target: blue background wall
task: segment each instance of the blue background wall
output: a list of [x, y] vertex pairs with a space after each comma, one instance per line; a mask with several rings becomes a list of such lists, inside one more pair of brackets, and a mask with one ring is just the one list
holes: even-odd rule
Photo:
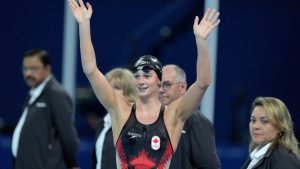
[[[228, 0], [220, 2], [221, 22], [219, 29], [216, 87], [215, 124], [217, 145], [223, 168], [239, 168], [247, 156], [248, 130], [248, 122], [251, 103], [256, 96], [273, 96], [282, 99], [288, 106], [292, 115], [297, 137], [300, 138], [300, 120], [298, 99], [300, 95], [299, 67], [300, 11], [300, 2], [296, 0], [288, 0], [280, 2], [272, 1], [247, 0], [243, 1]], [[192, 24], [195, 15], [203, 15], [203, 1], [190, 0], [185, 2], [180, 0], [175, 1], [101, 0], [90, 0], [94, 10], [92, 21], [92, 36], [100, 69], [106, 72], [116, 66], [128, 66], [134, 58], [140, 55], [149, 53], [159, 57], [163, 64], [174, 63], [179, 65], [187, 71], [189, 85], [195, 80], [195, 73], [196, 48], [193, 35]], [[11, 133], [21, 114], [21, 105], [26, 95], [28, 89], [23, 80], [21, 72], [22, 58], [24, 52], [32, 48], [45, 48], [52, 56], [54, 74], [61, 82], [62, 62], [62, 52], [64, 5], [64, 1], [45, 1], [41, 2], [36, 0], [26, 1], [17, 1], [18, 5], [14, 5], [11, 1], [6, 0], [1, 3], [0, 18], [1, 55], [0, 70], [1, 83], [0, 88], [1, 99], [0, 122], [1, 131], [0, 136], [0, 168], [11, 168], [10, 143]], [[76, 123], [81, 139], [81, 147], [79, 156], [81, 168], [90, 168], [89, 157], [93, 144], [93, 132], [87, 124], [84, 114], [84, 109], [78, 109]], [[77, 81], [77, 87], [89, 87], [88, 82], [84, 76], [78, 58]], [[163, 32], [170, 32], [165, 37]]]

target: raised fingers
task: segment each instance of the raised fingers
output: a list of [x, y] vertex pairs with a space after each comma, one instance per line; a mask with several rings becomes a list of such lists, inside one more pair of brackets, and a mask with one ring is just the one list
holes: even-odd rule
[[85, 7], [84, 2], [83, 4], [83, 0], [79, 0], [79, 3], [81, 7]]
[[71, 8], [72, 9], [78, 8], [79, 7], [77, 2], [75, 1], [77, 0], [68, 0], [69, 5]]
[[210, 8], [207, 8], [203, 17], [204, 20], [207, 20], [210, 12]]
[[198, 25], [199, 23], [199, 17], [197, 15], [194, 20], [194, 25]]
[[92, 8], [91, 4], [87, 2], [86, 5], [88, 9], [88, 10], [92, 10]]
[[218, 12], [217, 11], [211, 19], [211, 22], [214, 23], [218, 21], [219, 19], [218, 20], [220, 13]]
[[208, 16], [206, 20], [209, 21], [212, 19], [216, 12], [216, 9], [212, 9], [214, 10], [209, 10], [208, 12]]
[[220, 22], [220, 19], [218, 19], [213, 23], [212, 27], [213, 27], [217, 26]]
[[211, 10], [209, 8], [206, 10], [205, 17], [206, 15], [205, 19], [204, 17], [205, 21], [210, 22], [213, 26], [213, 27], [219, 24], [220, 21], [219, 18], [220, 13], [215, 9]]

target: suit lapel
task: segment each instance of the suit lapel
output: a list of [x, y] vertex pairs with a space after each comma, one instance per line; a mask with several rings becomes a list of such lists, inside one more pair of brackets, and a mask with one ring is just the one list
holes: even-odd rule
[[241, 168], [242, 169], [247, 169], [248, 166], [251, 161], [251, 159], [249, 157], [246, 162], [245, 162]]
[[40, 97], [42, 97], [53, 83], [55, 83], [55, 78], [52, 76], [43, 89], [39, 96], [35, 99], [31, 105], [35, 105], [37, 101], [38, 101]]
[[265, 157], [264, 157], [254, 165], [253, 168], [254, 169], [261, 165], [262, 162], [263, 164], [263, 161], [267, 158]]

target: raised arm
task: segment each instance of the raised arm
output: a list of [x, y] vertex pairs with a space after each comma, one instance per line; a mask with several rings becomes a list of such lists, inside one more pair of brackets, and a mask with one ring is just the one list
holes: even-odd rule
[[[109, 112], [113, 112], [118, 114], [119, 112], [117, 101], [122, 100], [120, 101], [126, 103], [123, 97], [115, 93], [113, 89], [102, 73], [101, 73], [96, 64], [96, 58], [94, 49], [91, 38], [90, 24], [90, 20], [92, 15], [92, 6], [88, 3], [84, 4], [82, 0], [79, 0], [79, 4], [76, 0], [68, 0], [70, 9], [71, 9], [73, 15], [77, 21], [79, 25], [80, 47], [81, 55], [81, 59], [83, 70], [89, 81], [98, 99]], [[114, 114], [112, 114], [112, 118], [114, 118]]]
[[210, 59], [209, 58], [207, 38], [210, 32], [219, 24], [220, 20], [218, 18], [220, 13], [213, 9], [214, 10], [207, 9], [202, 19], [199, 24], [199, 18], [196, 16], [193, 27], [197, 46], [198, 57], [197, 60], [197, 77], [195, 82], [191, 86], [188, 90], [186, 94], [179, 101], [178, 108], [179, 118], [182, 118], [184, 122], [190, 115], [190, 114], [196, 110], [200, 103], [211, 81]]
[[96, 58], [93, 46], [91, 39], [90, 26], [90, 21], [92, 14], [92, 7], [87, 1], [86, 6], [84, 5], [82, 0], [79, 0], [79, 5], [77, 1], [78, 0], [69, 0], [69, 6], [71, 10], [73, 15], [77, 21], [79, 25], [80, 45], [81, 57], [83, 70], [86, 75], [88, 76], [96, 72], [97, 71]]

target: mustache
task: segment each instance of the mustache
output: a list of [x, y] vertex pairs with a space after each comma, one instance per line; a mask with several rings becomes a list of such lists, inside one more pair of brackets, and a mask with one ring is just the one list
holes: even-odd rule
[[36, 79], [36, 78], [29, 76], [28, 76], [24, 79], [27, 81], [35, 81]]

